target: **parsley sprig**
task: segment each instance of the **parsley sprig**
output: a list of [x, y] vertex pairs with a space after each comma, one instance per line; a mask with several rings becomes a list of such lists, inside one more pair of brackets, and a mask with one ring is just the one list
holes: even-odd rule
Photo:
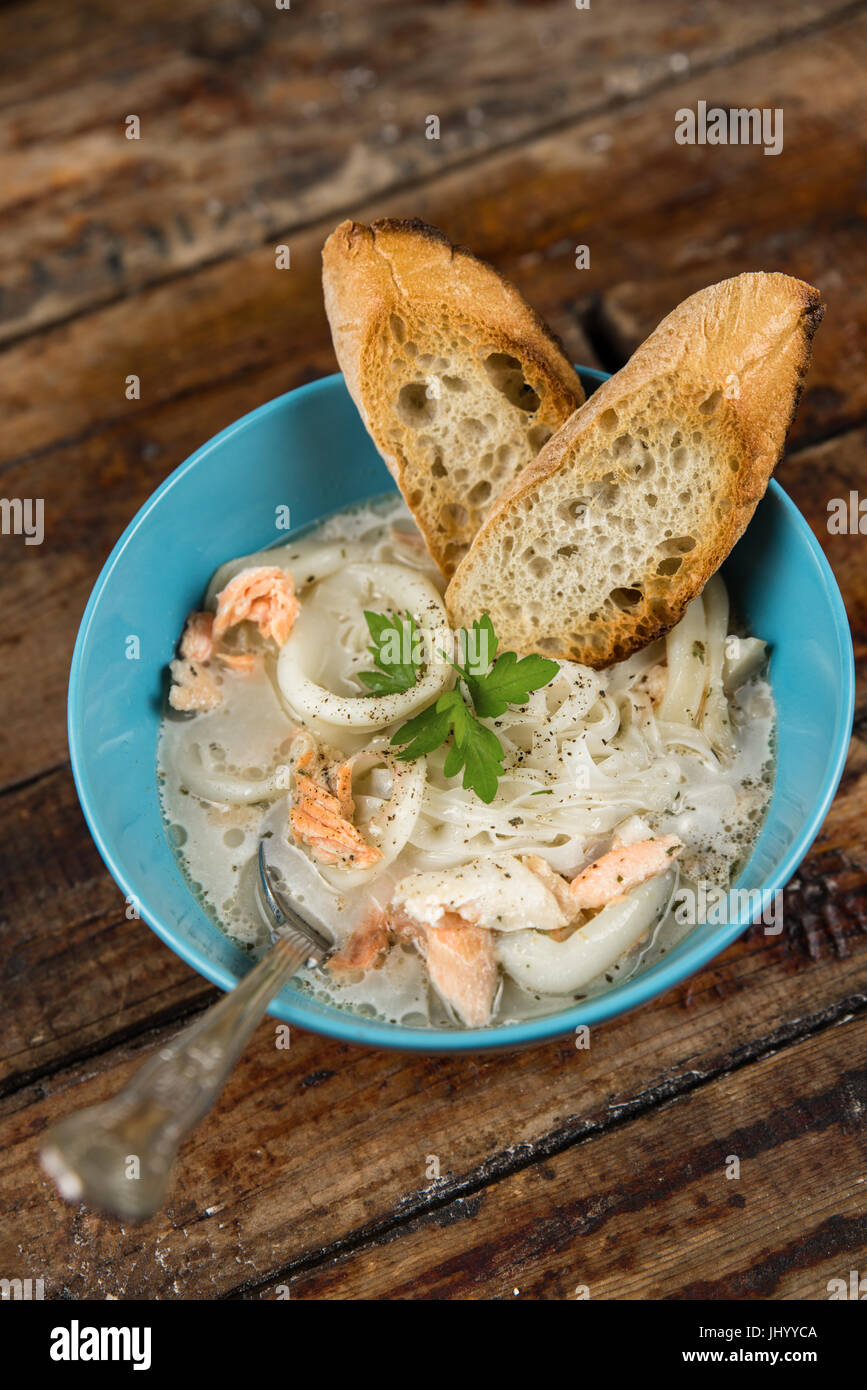
[[373, 657], [376, 670], [359, 672], [358, 678], [373, 695], [385, 695], [405, 692], [417, 684], [421, 665], [415, 659], [415, 647], [416, 625], [412, 615], [407, 612], [405, 621], [398, 615], [393, 616], [365, 610], [364, 615], [373, 643], [368, 649]]
[[[445, 777], [453, 777], [463, 772], [463, 788], [474, 790], [482, 801], [489, 804], [496, 795], [499, 778], [503, 775], [504, 750], [497, 735], [480, 720], [500, 717], [510, 705], [520, 706], [527, 703], [531, 692], [548, 684], [560, 669], [555, 661], [535, 655], [519, 658], [513, 650], [496, 655], [498, 644], [491, 619], [487, 613], [474, 624], [472, 634], [461, 628], [458, 641], [464, 664], [451, 662], [459, 677], [457, 685], [399, 728], [390, 741], [394, 745], [403, 745], [396, 756], [401, 761], [411, 761], [434, 750], [451, 740], [444, 766]], [[466, 691], [469, 705], [461, 693], [461, 685]], [[468, 654], [472, 651], [475, 659], [471, 664]]]
[[499, 777], [503, 774], [503, 748], [497, 736], [474, 716], [457, 688], [446, 692], [419, 714], [405, 723], [392, 737], [391, 743], [405, 745], [396, 755], [399, 760], [411, 761], [438, 748], [452, 738], [452, 742], [445, 761], [444, 772], [448, 778], [464, 771], [463, 786], [474, 790], [483, 802], [490, 803], [496, 794]]
[[[557, 673], [559, 667], [555, 661], [532, 654], [520, 660], [514, 651], [505, 651], [497, 658], [498, 642], [490, 616], [486, 612], [480, 620], [473, 623], [473, 643], [466, 629], [460, 629], [460, 643], [464, 656], [464, 665], [455, 667], [465, 684], [477, 714], [484, 718], [497, 718], [504, 713], [509, 705], [520, 706], [526, 704], [531, 692], [549, 683]], [[468, 654], [471, 650], [477, 658], [483, 652], [487, 658], [482, 668], [470, 666]]]

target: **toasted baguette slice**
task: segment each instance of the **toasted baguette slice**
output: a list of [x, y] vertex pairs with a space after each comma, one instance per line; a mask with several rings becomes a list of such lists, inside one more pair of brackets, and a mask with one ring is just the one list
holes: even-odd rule
[[666, 318], [618, 373], [599, 387], [501, 497], [451, 581], [445, 597], [455, 627], [489, 611], [502, 648], [538, 652], [600, 668], [623, 659], [670, 629], [724, 559], [749, 522], [783, 448], [809, 361], [811, 339], [824, 311], [817, 290], [783, 274], [747, 273], [708, 288], [687, 299]]
[[421, 221], [382, 220], [368, 226], [346, 221], [329, 236], [323, 251], [324, 298], [338, 361], [363, 421], [400, 488], [442, 573], [450, 576], [498, 496], [585, 398], [580, 382], [556, 338], [514, 288], [492, 268]]

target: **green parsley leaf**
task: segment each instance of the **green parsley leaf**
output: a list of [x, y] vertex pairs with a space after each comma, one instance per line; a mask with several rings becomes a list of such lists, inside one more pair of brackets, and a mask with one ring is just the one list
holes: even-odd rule
[[449, 710], [439, 711], [438, 702], [429, 706], [418, 715], [404, 724], [392, 737], [391, 744], [406, 744], [396, 756], [400, 761], [410, 761], [433, 751], [442, 745], [448, 737], [452, 726], [452, 718]]
[[367, 687], [369, 694], [384, 695], [403, 693], [407, 688], [401, 679], [383, 671], [365, 671], [358, 673], [358, 679]]
[[477, 677], [483, 674], [494, 660], [497, 654], [498, 642], [490, 615], [484, 612], [481, 620], [474, 620], [472, 636], [466, 629], [460, 629], [459, 646], [464, 668], [459, 668], [463, 675], [465, 667], [467, 675]]
[[468, 723], [473, 719], [457, 688], [442, 695], [437, 702], [437, 709], [447, 709], [450, 715], [455, 738], [458, 743], [462, 742], [466, 735]]
[[461, 770], [464, 764], [464, 756], [460, 748], [457, 743], [453, 743], [449, 749], [444, 764], [444, 775], [448, 778], [456, 776]]
[[481, 717], [496, 718], [503, 714], [510, 704], [520, 706], [527, 703], [530, 692], [547, 685], [560, 669], [555, 661], [536, 655], [530, 655], [519, 660], [515, 652], [507, 651], [497, 658], [489, 672], [481, 676], [463, 675], [476, 711]]
[[418, 682], [420, 666], [414, 657], [414, 642], [417, 629], [412, 615], [407, 612], [405, 621], [400, 617], [365, 610], [364, 614], [373, 642], [369, 649], [378, 670], [360, 672], [358, 678], [372, 694], [383, 695], [401, 693], [410, 689]]
[[489, 804], [496, 795], [499, 777], [503, 775], [502, 761], [504, 753], [501, 743], [495, 734], [470, 714], [467, 720], [466, 732], [461, 740], [457, 738], [446, 759], [446, 775], [456, 775], [462, 765], [464, 773], [462, 785], [466, 789], [473, 789], [484, 803]]
[[[560, 669], [556, 661], [534, 655], [519, 660], [515, 652], [505, 652], [496, 657], [498, 643], [489, 614], [474, 622], [472, 634], [461, 628], [458, 648], [465, 665], [451, 663], [461, 679], [456, 688], [441, 695], [436, 702], [400, 727], [390, 740], [393, 745], [403, 745], [396, 757], [407, 762], [435, 750], [452, 737], [443, 768], [446, 778], [463, 774], [463, 788], [473, 790], [486, 805], [495, 798], [499, 779], [503, 774], [504, 751], [499, 739], [480, 719], [502, 716], [510, 704], [526, 705], [530, 692], [549, 683]], [[459, 691], [462, 680], [472, 705], [471, 710]]]

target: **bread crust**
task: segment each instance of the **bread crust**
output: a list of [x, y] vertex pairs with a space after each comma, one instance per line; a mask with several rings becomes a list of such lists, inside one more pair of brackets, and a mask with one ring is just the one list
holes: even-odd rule
[[[367, 225], [346, 220], [330, 235], [323, 249], [323, 289], [336, 355], [348, 388], [367, 429], [414, 514], [437, 563], [447, 576], [456, 567], [447, 554], [448, 537], [417, 494], [427, 465], [394, 443], [395, 407], [387, 388], [389, 363], [384, 330], [393, 316], [423, 326], [427, 322], [451, 325], [473, 335], [478, 345], [519, 358], [530, 386], [544, 386], [544, 400], [538, 411], [553, 432], [584, 401], [584, 391], [560, 341], [516, 290], [495, 269], [463, 247], [452, 244], [442, 231], [417, 219], [388, 219]], [[467, 500], [457, 486], [452, 498], [458, 509]]]
[[[574, 642], [574, 616], [562, 611], [553, 620], [561, 650], [546, 645], [544, 652], [600, 669], [625, 658], [671, 629], [741, 537], [782, 454], [809, 364], [812, 338], [824, 312], [818, 291], [804, 282], [779, 273], [750, 272], [712, 286], [690, 297], [669, 314], [622, 368], [581, 406], [499, 498], [449, 584], [446, 601], [452, 623], [463, 626], [485, 609], [486, 576], [497, 563], [498, 538], [520, 519], [522, 505], [543, 498], [574, 464], [579, 491], [598, 483], [612, 464], [597, 459], [613, 430], [629, 430], [631, 421], [661, 413], [654, 399], [665, 398], [664, 414], [687, 433], [696, 428], [709, 429], [703, 408], [719, 394], [713, 418], [716, 453], [730, 465], [722, 474], [722, 494], [731, 505], [725, 517], [707, 516], [705, 533], [662, 592], [656, 576], [643, 575], [642, 601], [632, 609], [587, 626], [583, 642]], [[495, 618], [501, 644], [534, 651], [523, 630], [512, 634]], [[638, 487], [638, 482], [623, 475], [620, 485]]]

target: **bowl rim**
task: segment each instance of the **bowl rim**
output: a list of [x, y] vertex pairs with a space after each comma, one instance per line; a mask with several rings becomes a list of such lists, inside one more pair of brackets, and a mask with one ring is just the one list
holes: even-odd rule
[[[285, 997], [285, 990], [269, 1005], [268, 1014], [297, 1027], [355, 1045], [427, 1054], [504, 1051], [564, 1037], [584, 1025], [598, 1024], [638, 1007], [684, 981], [728, 947], [750, 925], [747, 913], [739, 913], [735, 921], [717, 925], [672, 960], [658, 962], [650, 969], [601, 994], [554, 1013], [484, 1029], [424, 1030], [372, 1020], [334, 1007], [312, 1016], [304, 1006], [308, 996]], [[147, 498], [123, 531], [103, 565], [82, 615], [71, 660], [67, 707], [67, 726], [72, 772], [82, 812], [102, 860], [124, 895], [138, 902], [141, 919], [189, 966], [226, 992], [242, 978], [212, 959], [147, 908], [147, 897], [128, 880], [100, 823], [97, 800], [90, 783], [79, 735], [83, 705], [83, 661], [91, 624], [103, 593], [122, 554], [153, 511], [187, 473], [254, 420], [282, 410], [289, 399], [331, 391], [343, 378], [339, 372], [299, 386], [255, 407], [215, 434], [179, 464]], [[832, 755], [826, 767], [821, 792], [786, 858], [759, 891], [770, 894], [785, 886], [816, 838], [838, 787], [848, 753], [855, 695], [854, 653], [847, 612], [834, 573], [806, 519], [774, 478], [768, 487], [805, 540], [815, 562], [824, 594], [835, 619], [833, 627], [843, 679], [838, 715], [828, 743]], [[580, 377], [598, 385], [610, 374], [579, 365]]]

